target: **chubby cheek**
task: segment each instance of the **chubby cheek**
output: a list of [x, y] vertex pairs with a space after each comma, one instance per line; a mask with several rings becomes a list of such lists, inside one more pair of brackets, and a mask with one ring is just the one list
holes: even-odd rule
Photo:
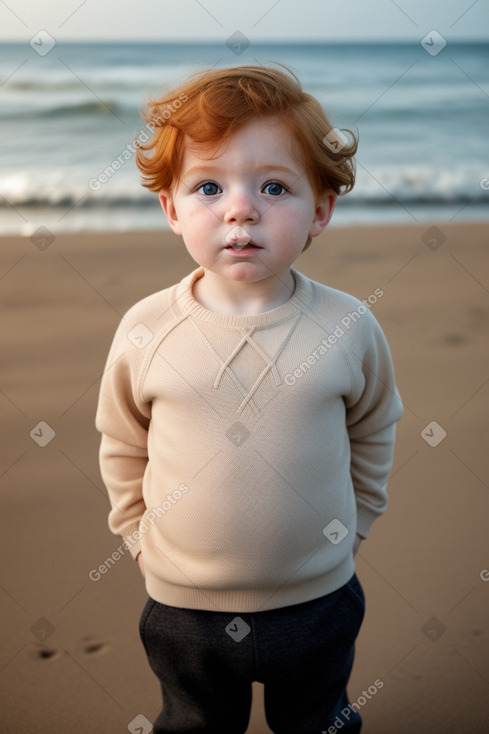
[[277, 216], [273, 225], [274, 233], [274, 238], [282, 243], [283, 249], [292, 252], [299, 247], [299, 249], [305, 245], [313, 218], [313, 211], [309, 217], [304, 211], [297, 210], [285, 216]]
[[208, 213], [199, 208], [196, 210], [185, 211], [185, 216], [180, 217], [181, 234], [188, 252], [198, 263], [203, 265], [202, 258], [209, 257], [209, 247], [210, 235], [213, 222], [215, 227], [215, 217], [212, 217], [212, 221], [207, 217]]
[[187, 235], [183, 232], [182, 236], [187, 250], [191, 257], [202, 267], [209, 267], [210, 255], [209, 248], [206, 247], [206, 240], [205, 236], [199, 236], [199, 233], [193, 232]]

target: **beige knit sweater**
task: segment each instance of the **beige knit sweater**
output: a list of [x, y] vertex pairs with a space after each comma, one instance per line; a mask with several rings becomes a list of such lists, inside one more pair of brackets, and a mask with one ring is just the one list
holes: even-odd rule
[[293, 269], [296, 288], [290, 300], [278, 308], [256, 315], [223, 315], [210, 312], [192, 297], [192, 284], [204, 273], [200, 267], [178, 284], [141, 300], [125, 315], [114, 338], [102, 381], [96, 424], [102, 435], [100, 467], [111, 501], [109, 529], [122, 536], [134, 559], [141, 549], [145, 564], [147, 593], [157, 601], [173, 606], [235, 612], [253, 612], [299, 603], [330, 593], [346, 583], [354, 572], [353, 547], [356, 531], [365, 538], [373, 521], [386, 510], [386, 485], [392, 462], [395, 426], [402, 414], [402, 404], [395, 385], [392, 362], [384, 334], [366, 305], [349, 295], [317, 283]]

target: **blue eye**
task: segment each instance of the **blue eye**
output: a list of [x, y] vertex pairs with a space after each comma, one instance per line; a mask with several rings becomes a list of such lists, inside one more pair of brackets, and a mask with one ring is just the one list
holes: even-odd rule
[[271, 196], [278, 197], [288, 190], [281, 184], [276, 182], [272, 182], [267, 184], [263, 188], [263, 192]]
[[214, 196], [222, 191], [216, 183], [212, 182], [206, 182], [199, 186], [200, 187], [196, 190], [201, 193], [205, 196]]

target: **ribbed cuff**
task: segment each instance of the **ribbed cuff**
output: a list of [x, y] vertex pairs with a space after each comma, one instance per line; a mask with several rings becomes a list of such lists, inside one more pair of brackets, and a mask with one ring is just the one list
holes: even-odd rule
[[357, 523], [356, 532], [364, 539], [368, 537], [371, 528], [375, 520], [377, 520], [381, 513], [376, 512], [367, 506], [358, 505], [357, 510]]
[[141, 533], [139, 529], [140, 523], [141, 522], [137, 521], [131, 523], [121, 531], [121, 535], [133, 559], [136, 560], [138, 555], [141, 551], [140, 543]]

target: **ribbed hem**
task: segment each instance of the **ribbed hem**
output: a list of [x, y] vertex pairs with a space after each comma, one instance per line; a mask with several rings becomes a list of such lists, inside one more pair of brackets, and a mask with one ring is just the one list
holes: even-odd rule
[[179, 316], [182, 312], [191, 315], [197, 319], [213, 323], [223, 327], [234, 328], [250, 328], [279, 321], [296, 314], [298, 310], [303, 310], [310, 300], [312, 291], [311, 283], [307, 278], [297, 271], [291, 269], [295, 282], [295, 289], [290, 299], [279, 307], [258, 314], [248, 315], [219, 314], [207, 309], [194, 298], [192, 290], [195, 282], [204, 275], [205, 269], [201, 267], [192, 272], [174, 287], [173, 298], [173, 310]]
[[177, 586], [164, 581], [146, 570], [146, 589], [149, 596], [159, 603], [180, 608], [239, 613], [252, 613], [285, 607], [313, 600], [333, 592], [347, 583], [356, 570], [352, 554], [332, 571], [327, 574], [302, 583], [290, 584], [274, 589], [258, 589], [214, 590]]

